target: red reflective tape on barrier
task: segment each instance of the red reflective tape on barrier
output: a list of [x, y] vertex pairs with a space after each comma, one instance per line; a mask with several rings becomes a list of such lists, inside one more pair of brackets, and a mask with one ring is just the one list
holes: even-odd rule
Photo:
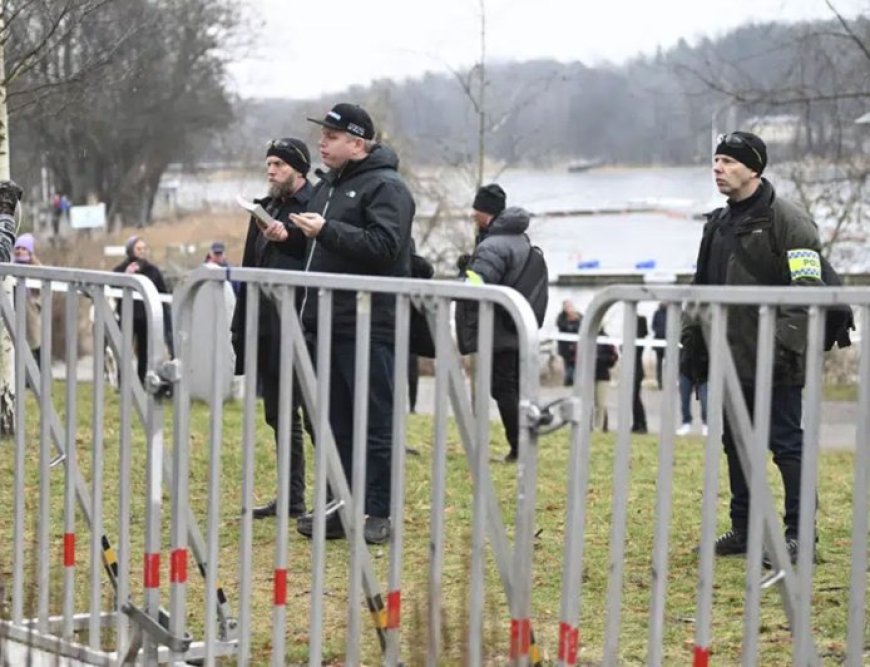
[[694, 654], [693, 667], [708, 667], [710, 654], [709, 648], [707, 648], [696, 646], [694, 649]]
[[170, 567], [170, 582], [180, 584], [186, 583], [187, 579], [187, 549], [177, 549], [171, 552]]
[[159, 575], [160, 557], [159, 553], [146, 554], [144, 558], [144, 588], [159, 588]]
[[560, 625], [559, 637], [558, 660], [568, 665], [572, 665], [576, 664], [578, 643], [578, 628], [572, 628], [569, 624], [562, 622]]
[[75, 533], [65, 533], [63, 537], [63, 563], [64, 567], [73, 567], [75, 564]]
[[274, 573], [274, 606], [283, 606], [286, 604], [287, 590], [287, 569], [276, 569]]
[[400, 590], [392, 591], [387, 594], [387, 614], [386, 629], [397, 629], [400, 624], [400, 617], [401, 597]]
[[511, 659], [515, 659], [528, 654], [530, 639], [530, 623], [529, 619], [513, 619], [511, 622], [511, 632], [510, 655]]

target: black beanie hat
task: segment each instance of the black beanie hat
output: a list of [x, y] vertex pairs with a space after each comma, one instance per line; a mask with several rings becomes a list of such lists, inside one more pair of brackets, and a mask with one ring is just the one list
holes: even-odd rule
[[736, 131], [728, 134], [720, 135], [714, 155], [725, 155], [733, 158], [744, 164], [753, 171], [760, 175], [765, 169], [767, 162], [767, 153], [766, 146], [763, 140], [752, 132]]
[[304, 142], [295, 138], [284, 138], [270, 141], [267, 148], [266, 157], [274, 156], [279, 158], [304, 176], [306, 176], [311, 166], [311, 162], [309, 150]]
[[496, 183], [481, 186], [477, 192], [473, 202], [472, 208], [475, 210], [497, 216], [504, 210], [506, 203], [506, 195], [503, 189]]

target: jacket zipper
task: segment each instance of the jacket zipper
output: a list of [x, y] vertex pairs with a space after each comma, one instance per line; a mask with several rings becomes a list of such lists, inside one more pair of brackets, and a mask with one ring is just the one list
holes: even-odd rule
[[[317, 239], [315, 237], [303, 272], [308, 272], [316, 249]], [[331, 186], [324, 206], [321, 215], [325, 219], [333, 194], [335, 190], [335, 186]], [[304, 314], [308, 296], [308, 287], [306, 286], [303, 292], [303, 299], [300, 311], [300, 319], [304, 321]]]

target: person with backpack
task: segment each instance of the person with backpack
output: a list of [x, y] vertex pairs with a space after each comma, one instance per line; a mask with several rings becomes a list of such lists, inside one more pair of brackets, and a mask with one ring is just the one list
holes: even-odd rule
[[[477, 285], [500, 285], [512, 287], [524, 295], [535, 313], [539, 328], [542, 323], [548, 299], [548, 274], [542, 251], [531, 244], [526, 232], [529, 226], [530, 214], [521, 207], [506, 207], [506, 193], [498, 184], [493, 183], [480, 187], [473, 201], [471, 215], [477, 231], [475, 247], [472, 255], [461, 257], [457, 267], [467, 283]], [[505, 313], [497, 312], [494, 325], [491, 394], [497, 404], [510, 449], [504, 460], [507, 464], [518, 460], [519, 417], [519, 347], [517, 331]], [[456, 305], [456, 326], [459, 348], [463, 355], [477, 350], [477, 303], [465, 301]]]
[[[711, 213], [703, 231], [693, 283], [699, 285], [773, 285], [822, 286], [821, 245], [817, 227], [807, 212], [790, 201], [778, 196], [770, 182], [761, 175], [767, 164], [767, 147], [761, 138], [749, 132], [736, 131], [720, 136], [713, 160], [713, 174], [719, 192], [728, 197], [727, 205]], [[806, 307], [788, 306], [777, 308], [769, 447], [783, 480], [785, 507], [785, 537], [789, 556], [794, 563], [797, 557], [803, 436], [801, 425], [808, 313]], [[723, 441], [728, 467], [731, 495], [730, 510], [731, 528], [717, 539], [714, 551], [719, 556], [746, 554], [750, 496], [747, 481], [736, 450], [731, 424], [725, 419]], [[758, 309], [752, 305], [728, 309], [727, 338], [750, 416], [754, 410], [754, 401], [758, 329]], [[698, 317], [686, 317], [682, 333], [683, 352], [681, 373], [697, 382], [707, 379], [707, 353]]]

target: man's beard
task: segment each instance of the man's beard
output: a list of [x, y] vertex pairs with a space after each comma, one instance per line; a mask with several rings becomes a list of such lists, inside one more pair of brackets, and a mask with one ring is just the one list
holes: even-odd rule
[[270, 184], [268, 192], [269, 196], [273, 199], [282, 200], [287, 198], [294, 193], [295, 179], [291, 177], [286, 181], [282, 183], [275, 182]]

